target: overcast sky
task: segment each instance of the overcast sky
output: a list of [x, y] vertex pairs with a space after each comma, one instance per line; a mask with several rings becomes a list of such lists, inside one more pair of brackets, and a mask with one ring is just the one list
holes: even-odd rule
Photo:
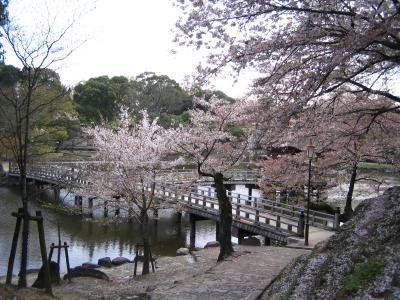
[[[71, 55], [57, 71], [60, 75], [63, 83], [72, 86], [81, 81], [94, 77], [104, 75], [112, 76], [121, 75], [132, 77], [146, 71], [151, 71], [161, 75], [167, 75], [182, 84], [185, 76], [191, 74], [202, 56], [193, 49], [181, 48], [176, 44], [172, 42], [174, 35], [173, 31], [175, 23], [181, 11], [172, 5], [173, 0], [149, 0], [145, 1], [133, 0], [115, 0], [111, 1], [97, 0], [95, 4], [96, 8], [82, 17], [77, 33], [83, 36], [89, 36], [86, 42]], [[250, 76], [244, 76], [236, 84], [232, 78], [220, 78], [214, 81], [215, 87], [234, 97], [243, 95], [250, 81]], [[10, 15], [23, 15], [27, 10], [25, 5], [39, 0], [11, 0], [10, 9]], [[67, 12], [66, 8], [58, 8], [59, 21]], [[95, 1], [77, 0], [79, 4], [91, 4]], [[13, 63], [9, 56], [6, 56], [6, 62]], [[31, 14], [28, 18], [33, 21], [36, 17]], [[60, 0], [52, 0], [56, 2]]]

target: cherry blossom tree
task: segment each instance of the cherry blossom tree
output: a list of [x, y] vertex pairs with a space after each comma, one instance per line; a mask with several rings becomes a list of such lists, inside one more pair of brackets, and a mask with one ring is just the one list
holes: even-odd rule
[[[346, 94], [346, 96], [329, 103], [325, 102], [317, 103], [297, 116], [287, 131], [283, 133], [280, 143], [285, 142], [297, 144], [303, 144], [311, 138], [316, 147], [317, 158], [314, 171], [323, 174], [329, 173], [331, 178], [335, 173], [336, 177], [345, 175], [349, 184], [343, 216], [343, 220], [350, 218], [353, 212], [352, 201], [355, 184], [360, 181], [377, 181], [373, 178], [359, 175], [359, 167], [361, 162], [370, 161], [385, 163], [397, 164], [398, 154], [397, 148], [400, 141], [400, 136], [397, 128], [400, 121], [399, 112], [392, 102], [382, 97], [377, 98], [373, 96], [367, 98]], [[305, 159], [305, 153], [287, 157], [283, 156], [276, 160], [269, 160], [264, 163], [266, 171], [262, 185], [266, 188], [274, 184], [271, 180], [272, 178], [281, 185], [293, 188], [300, 188], [305, 185], [304, 177], [305, 171], [301, 166]], [[330, 170], [336, 170], [333, 174]]]
[[153, 205], [156, 199], [155, 191], [156, 185], [161, 184], [167, 180], [163, 171], [176, 165], [179, 160], [165, 160], [170, 151], [173, 142], [171, 132], [157, 125], [156, 120], [151, 121], [144, 111], [142, 120], [137, 124], [131, 124], [126, 109], [121, 116], [119, 128], [112, 128], [101, 126], [86, 129], [86, 132], [94, 138], [94, 144], [97, 150], [94, 160], [102, 162], [89, 165], [87, 175], [90, 183], [86, 189], [90, 194], [112, 202], [113, 197], [118, 199], [118, 206], [126, 210], [140, 222], [141, 231], [144, 248], [144, 258], [142, 274], [149, 274], [150, 248], [147, 229], [149, 219], [148, 211]]
[[312, 99], [328, 95], [339, 89], [354, 93], [364, 92], [384, 97], [394, 102], [398, 106], [400, 102], [399, 92], [394, 89], [400, 68], [400, 2], [396, 0], [390, 1], [371, 0], [347, 1], [294, 1], [278, 0], [272, 1], [224, 0], [220, 1], [176, 0], [177, 4], [186, 12], [177, 23], [176, 39], [181, 44], [205, 49], [211, 53], [205, 66], [199, 66], [200, 74], [206, 77], [228, 67], [237, 72], [249, 67], [257, 71], [261, 76], [256, 82], [254, 92], [267, 102], [284, 103], [292, 110], [302, 107]]
[[195, 98], [194, 101], [196, 108], [190, 111], [190, 125], [184, 128], [182, 127], [175, 131], [178, 143], [177, 148], [178, 152], [191, 162], [196, 164], [199, 175], [209, 177], [213, 179], [215, 185], [219, 207], [219, 241], [221, 246], [218, 261], [222, 260], [234, 253], [231, 241], [232, 207], [231, 203], [227, 195], [223, 180], [226, 180], [225, 172], [230, 169], [243, 159], [251, 144], [251, 132], [249, 124], [251, 120], [249, 107], [249, 103], [238, 101], [230, 103], [213, 96], [207, 101], [201, 98]]

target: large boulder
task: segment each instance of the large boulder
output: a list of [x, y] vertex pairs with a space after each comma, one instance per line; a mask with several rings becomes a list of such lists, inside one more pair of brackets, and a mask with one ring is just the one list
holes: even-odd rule
[[[50, 261], [49, 264], [50, 273], [51, 281], [52, 284], [59, 282], [61, 278], [60, 277], [59, 267], [57, 263], [53, 261]], [[32, 287], [38, 288], [40, 289], [45, 288], [44, 279], [44, 270], [43, 266], [42, 266], [39, 271], [38, 276], [34, 283], [33, 283]]]
[[122, 257], [117, 257], [113, 259], [112, 262], [113, 265], [118, 266], [126, 263], [130, 263], [131, 262], [128, 258]]
[[206, 248], [219, 247], [220, 245], [221, 244], [217, 241], [209, 241], [211, 242], [207, 242], [207, 244], [203, 247]]
[[[108, 282], [109, 278], [105, 273], [101, 271], [96, 269], [84, 268], [80, 266], [79, 266], [70, 270], [70, 274], [71, 278], [78, 277], [91, 277], [99, 279], [107, 280]], [[65, 274], [63, 278], [65, 281], [68, 277], [68, 274]]]
[[356, 209], [352, 218], [341, 227], [340, 231], [328, 240], [317, 245], [312, 253], [301, 257], [289, 264], [265, 291], [261, 299], [396, 299], [400, 299], [400, 187], [389, 188], [382, 196], [363, 201]]
[[181, 256], [188, 255], [190, 251], [189, 250], [188, 248], [180, 248], [176, 250], [176, 256]]
[[103, 267], [111, 268], [112, 266], [111, 258], [109, 257], [104, 257], [99, 259], [97, 264]]
[[88, 263], [84, 263], [80, 266], [83, 268], [92, 269], [96, 269], [102, 267], [98, 264], [95, 264], [87, 262]]

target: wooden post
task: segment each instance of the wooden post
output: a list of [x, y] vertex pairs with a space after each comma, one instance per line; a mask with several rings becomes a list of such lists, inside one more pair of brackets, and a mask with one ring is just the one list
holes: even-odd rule
[[55, 246], [55, 245], [53, 242], [50, 247], [50, 251], [48, 257], [48, 261], [51, 262], [52, 257]]
[[336, 207], [334, 218], [334, 222], [333, 226], [334, 230], [339, 230], [340, 226], [340, 207]]
[[195, 217], [191, 214], [189, 215], [190, 227], [190, 245], [189, 249], [190, 251], [194, 251], [195, 250], [195, 246], [196, 230], [196, 222]]
[[280, 222], [280, 216], [277, 216], [276, 219], [276, 228], [280, 228], [281, 223]]
[[270, 238], [265, 236], [264, 239], [264, 245], [266, 246], [270, 246], [271, 244], [271, 239]]
[[64, 247], [66, 260], [67, 272], [68, 281], [71, 283], [70, 266], [69, 260], [68, 247], [69, 247], [65, 241], [64, 243]]
[[21, 222], [22, 218], [21, 217], [23, 210], [22, 208], [19, 208], [18, 211], [17, 219], [14, 232], [12, 243], [8, 265], [6, 281], [6, 284], [11, 284], [12, 278], [12, 274], [14, 263], [17, 248], [19, 232], [20, 232]]
[[260, 210], [256, 209], [255, 219], [255, 223], [258, 224], [259, 224], [259, 211]]
[[301, 210], [298, 222], [297, 231], [297, 235], [300, 237], [304, 237], [305, 218], [304, 211], [305, 210]]
[[46, 246], [45, 238], [42, 215], [40, 211], [36, 211], [37, 222], [38, 226], [38, 232], [39, 236], [40, 248], [41, 253], [44, 272], [44, 281], [46, 292], [52, 295], [51, 279], [50, 274], [49, 264], [47, 259]]

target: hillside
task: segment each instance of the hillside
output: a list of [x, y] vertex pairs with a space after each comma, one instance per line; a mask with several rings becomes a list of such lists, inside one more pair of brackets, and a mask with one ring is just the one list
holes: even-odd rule
[[316, 246], [312, 253], [300, 257], [288, 265], [264, 293], [261, 299], [400, 299], [400, 187], [395, 187], [387, 190], [382, 196], [366, 200], [358, 206], [352, 219], [342, 226], [341, 230], [328, 240]]

